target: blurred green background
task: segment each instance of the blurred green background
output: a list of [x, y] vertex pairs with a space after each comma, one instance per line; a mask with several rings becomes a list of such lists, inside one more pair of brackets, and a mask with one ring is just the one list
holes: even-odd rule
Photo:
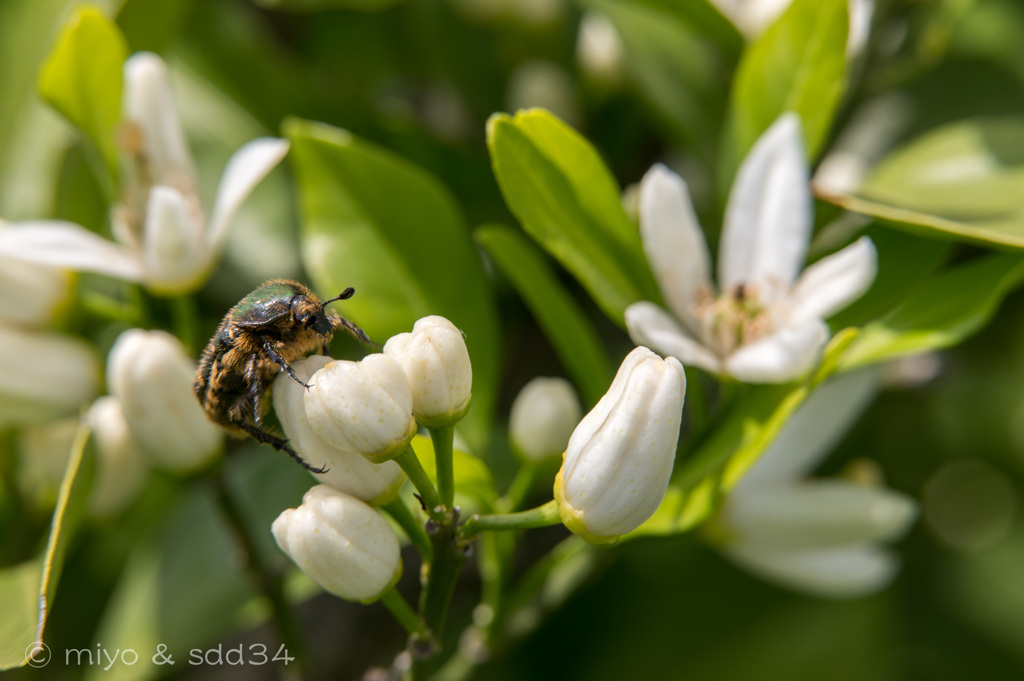
[[[637, 181], [653, 161], [672, 159], [687, 172], [704, 224], [715, 225], [723, 192], [712, 180], [728, 86], [744, 42], [706, 3], [665, 0], [478, 0], [130, 0], [99, 4], [117, 19], [133, 50], [156, 50], [169, 62], [204, 186], [213, 187], [226, 158], [241, 142], [261, 134], [277, 135], [289, 115], [329, 123], [377, 143], [431, 171], [453, 192], [468, 224], [514, 223], [491, 173], [484, 126], [491, 113], [532, 105], [548, 107], [583, 133], [599, 150], [623, 187]], [[1024, 295], [1013, 294], [987, 329], [955, 349], [886, 367], [888, 387], [822, 468], [835, 473], [854, 458], [879, 461], [889, 485], [920, 500], [923, 516], [901, 547], [905, 567], [893, 586], [875, 598], [828, 603], [763, 584], [722, 558], [695, 535], [638, 540], [601, 554], [589, 580], [545, 621], [481, 667], [480, 679], [1024, 679], [1024, 531], [1018, 514], [1024, 468]], [[1018, 114], [1024, 110], [1024, 4], [1011, 0], [877, 0], [871, 42], [840, 108], [838, 131], [864, 101], [898, 91], [914, 112], [894, 143], [966, 116]], [[34, 95], [37, 70], [74, 3], [63, 0], [3, 0], [0, 4], [0, 214], [7, 220], [57, 216], [105, 231], [106, 209], [73, 131]], [[140, 510], [115, 526], [89, 526], [72, 545], [47, 634], [52, 649], [84, 648], [103, 640], [103, 612], [109, 597], [124, 597], [123, 570], [139, 581], [127, 593], [149, 594], [144, 576], [155, 570], [178, 575], [197, 602], [234, 588], [244, 603], [248, 587], [203, 580], [211, 567], [232, 560], [223, 530], [212, 526], [182, 554], [151, 553], [149, 567], [121, 563], [168, 493], [156, 480]], [[291, 170], [277, 171], [247, 207], [232, 233], [224, 266], [201, 293], [211, 326], [226, 307], [268, 276], [302, 276]], [[388, 664], [404, 638], [379, 605], [366, 608], [317, 595], [299, 609], [322, 678], [359, 679], [368, 664]], [[503, 349], [498, 414], [505, 415], [517, 390], [532, 376], [563, 373], [549, 344], [523, 304], [499, 278]], [[238, 461], [231, 478], [269, 525], [277, 510], [295, 503], [309, 479], [289, 462], [257, 455]], [[581, 13], [599, 8], [629, 24], [623, 72], [608, 80], [581, 70], [575, 41]], [[178, 623], [202, 647], [273, 641], [274, 634], [251, 613], [196, 623], [189, 615], [198, 604], [178, 602]], [[273, 666], [233, 668], [177, 665], [166, 673], [183, 678], [276, 678]], [[108, 677], [120, 672], [55, 664], [5, 673], [10, 679]], [[174, 535], [212, 522], [200, 492], [162, 531]], [[570, 279], [563, 275], [617, 354], [629, 344]], [[530, 538], [522, 563], [565, 536], [557, 527]], [[475, 583], [471, 569], [454, 616], [465, 621]], [[264, 467], [274, 468], [275, 489], [252, 488], [248, 479], [268, 479]], [[415, 571], [406, 569], [405, 585], [414, 593]], [[955, 258], [969, 257], [973, 247], [957, 246]], [[822, 203], [819, 223], [836, 213]]]

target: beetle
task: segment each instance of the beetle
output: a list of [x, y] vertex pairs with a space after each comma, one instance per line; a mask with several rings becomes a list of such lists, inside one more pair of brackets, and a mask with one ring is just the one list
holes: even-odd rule
[[265, 282], [247, 295], [228, 311], [204, 350], [194, 381], [193, 390], [208, 418], [237, 436], [248, 435], [289, 455], [305, 468], [315, 473], [324, 473], [326, 468], [313, 468], [281, 437], [263, 428], [266, 392], [278, 374], [283, 371], [306, 388], [310, 387], [297, 376], [290, 366], [291, 362], [317, 350], [326, 355], [335, 329], [342, 329], [370, 348], [378, 348], [359, 327], [325, 308], [328, 303], [349, 298], [355, 293], [351, 286], [334, 298], [321, 302], [309, 288], [296, 281], [277, 279]]

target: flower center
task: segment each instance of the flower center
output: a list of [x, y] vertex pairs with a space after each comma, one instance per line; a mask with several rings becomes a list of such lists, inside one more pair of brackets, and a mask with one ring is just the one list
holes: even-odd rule
[[725, 357], [739, 347], [755, 341], [771, 333], [774, 329], [773, 316], [769, 308], [760, 301], [756, 287], [742, 283], [714, 298], [706, 291], [699, 296], [694, 309], [694, 317], [699, 320], [704, 343], [721, 357]]

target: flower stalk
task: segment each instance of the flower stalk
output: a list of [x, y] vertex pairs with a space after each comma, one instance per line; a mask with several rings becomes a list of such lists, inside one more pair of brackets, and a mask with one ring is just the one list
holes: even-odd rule
[[531, 529], [559, 524], [561, 520], [557, 502], [553, 500], [540, 506], [524, 511], [504, 514], [474, 515], [463, 524], [461, 531], [462, 536], [468, 539], [472, 538], [484, 531], [511, 531]]
[[425, 560], [429, 559], [432, 549], [429, 538], [423, 526], [402, 499], [399, 497], [382, 507], [403, 530], [411, 542]]
[[412, 636], [422, 639], [429, 638], [429, 634], [423, 622], [406, 600], [393, 586], [380, 596], [380, 602], [388, 609], [403, 628]]
[[405, 472], [416, 489], [427, 513], [436, 522], [442, 522], [445, 514], [445, 508], [437, 489], [433, 484], [419, 460], [416, 456], [411, 444], [407, 444], [404, 450], [393, 459]]
[[454, 480], [453, 455], [454, 424], [433, 427], [428, 427], [432, 444], [434, 449], [435, 457], [437, 486], [441, 502], [445, 507], [452, 508], [454, 503], [454, 493], [455, 489]]

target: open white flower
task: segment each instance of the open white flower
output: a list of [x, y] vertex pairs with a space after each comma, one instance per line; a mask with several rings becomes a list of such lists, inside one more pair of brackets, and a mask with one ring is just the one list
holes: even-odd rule
[[918, 514], [916, 502], [907, 496], [891, 489], [838, 479], [808, 480], [804, 478], [847, 430], [875, 394], [878, 375], [869, 371], [845, 375], [822, 386], [793, 416], [776, 439], [726, 499], [717, 522], [723, 552], [735, 562], [773, 582], [814, 595], [839, 598], [867, 595], [885, 587], [895, 577], [900, 560], [882, 544], [902, 538]]
[[212, 214], [207, 221], [200, 204], [195, 171], [175, 105], [166, 66], [157, 55], [143, 52], [131, 56], [124, 64], [123, 124], [120, 145], [126, 153], [127, 175], [122, 187], [122, 201], [113, 209], [112, 230], [117, 242], [111, 242], [78, 225], [63, 221], [32, 221], [19, 223], [0, 232], [0, 255], [82, 271], [95, 272], [145, 284], [153, 292], [169, 296], [199, 288], [221, 253], [229, 226], [239, 208], [258, 183], [280, 162], [289, 149], [287, 141], [265, 137], [248, 142], [229, 160], [220, 183]]
[[739, 169], [725, 213], [718, 264], [718, 290], [711, 281], [711, 258], [683, 180], [662, 165], [653, 166], [641, 182], [640, 227], [644, 249], [669, 311], [645, 300], [625, 309], [625, 323], [634, 342], [709, 371], [753, 383], [777, 383], [796, 379], [816, 363], [830, 334], [824, 320], [863, 294], [873, 281], [878, 267], [875, 247], [866, 237], [802, 270], [812, 229], [812, 203], [798, 117], [786, 113], [763, 134]]

